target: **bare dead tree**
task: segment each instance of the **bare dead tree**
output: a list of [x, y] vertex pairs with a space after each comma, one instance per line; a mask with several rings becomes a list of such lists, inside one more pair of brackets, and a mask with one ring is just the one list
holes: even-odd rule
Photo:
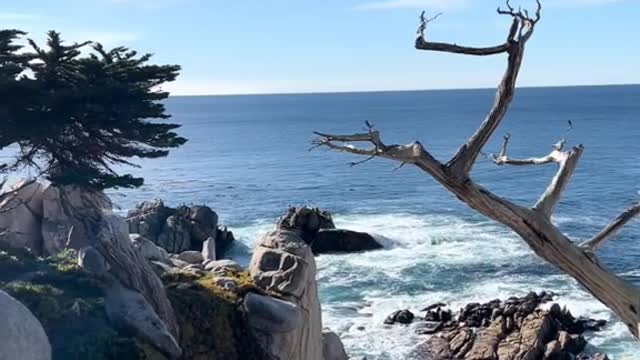
[[[471, 208], [488, 217], [507, 226], [517, 233], [537, 255], [574, 279], [610, 309], [624, 322], [635, 337], [639, 337], [640, 313], [640, 289], [609, 271], [601, 264], [594, 252], [627, 223], [640, 213], [640, 204], [626, 211], [592, 239], [581, 244], [574, 243], [551, 222], [551, 215], [574, 171], [584, 148], [580, 145], [565, 150], [566, 143], [564, 139], [554, 146], [550, 154], [541, 158], [515, 159], [506, 154], [510, 137], [506, 135], [500, 155], [490, 157], [497, 165], [540, 165], [554, 163], [558, 165], [558, 170], [547, 189], [531, 208], [516, 204], [489, 191], [473, 181], [471, 171], [481, 151], [495, 131], [507, 112], [513, 97], [526, 43], [530, 39], [541, 16], [542, 4], [537, 0], [537, 10], [532, 17], [526, 10], [516, 10], [507, 2], [507, 9], [498, 9], [498, 13], [513, 18], [506, 41], [500, 45], [488, 47], [473, 47], [426, 41], [424, 35], [428, 20], [422, 15], [415, 45], [416, 49], [479, 56], [507, 54], [507, 67], [497, 91], [495, 102], [489, 113], [478, 129], [447, 163], [443, 163], [434, 158], [421, 143], [417, 141], [407, 145], [388, 145], [383, 142], [379, 132], [369, 125], [366, 133], [338, 135], [315, 132], [317, 138], [313, 141], [314, 147], [325, 147], [337, 151], [372, 157], [379, 157], [414, 165], [431, 176]], [[356, 146], [351, 144], [370, 143], [369, 147]]]

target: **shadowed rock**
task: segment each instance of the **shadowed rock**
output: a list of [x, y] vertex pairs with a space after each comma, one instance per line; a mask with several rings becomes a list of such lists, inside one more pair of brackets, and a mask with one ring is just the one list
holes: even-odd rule
[[340, 229], [321, 229], [316, 234], [311, 244], [311, 247], [314, 254], [337, 253], [347, 253], [376, 250], [384, 247], [374, 239], [370, 234], [348, 230]]
[[150, 305], [141, 294], [125, 288], [113, 279], [110, 287], [106, 290], [105, 305], [105, 310], [108, 318], [112, 325], [122, 331], [128, 332], [147, 341], [172, 359], [178, 359], [183, 352], [165, 324], [158, 316]]
[[344, 348], [344, 346], [337, 334], [329, 330], [324, 330], [322, 334], [323, 340], [323, 354], [324, 360], [350, 360]]
[[300, 325], [301, 319], [300, 311], [296, 305], [288, 302], [271, 297], [253, 293], [249, 293], [245, 296], [244, 303], [248, 316], [249, 324], [255, 328], [270, 333], [287, 333], [292, 331]]
[[52, 355], [51, 348], [48, 338], [41, 324], [29, 310], [17, 300], [0, 290], [0, 359], [5, 360], [50, 360]]

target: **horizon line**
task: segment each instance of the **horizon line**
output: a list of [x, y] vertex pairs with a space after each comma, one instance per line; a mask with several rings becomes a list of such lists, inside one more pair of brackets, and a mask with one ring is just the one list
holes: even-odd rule
[[[326, 91], [302, 91], [296, 92], [292, 91], [272, 92], [257, 92], [237, 93], [215, 94], [182, 94], [176, 95], [170, 94], [169, 97], [205, 97], [244, 96], [261, 96], [284, 95], [323, 95], [361, 93], [380, 93], [403, 92], [417, 92], [440, 91], [453, 91], [476, 90], [488, 90], [497, 89], [497, 87], [469, 87], [465, 88], [456, 88], [410, 89], [369, 90], [348, 90]], [[640, 83], [615, 83], [611, 84], [592, 84], [570, 85], [528, 85], [515, 87], [517, 89], [559, 88], [601, 87], [612, 87], [635, 86], [640, 86]]]

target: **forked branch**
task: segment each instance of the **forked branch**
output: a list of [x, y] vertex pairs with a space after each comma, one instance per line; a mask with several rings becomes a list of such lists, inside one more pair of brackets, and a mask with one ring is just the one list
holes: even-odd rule
[[566, 144], [566, 138], [564, 138], [552, 146], [552, 150], [547, 156], [522, 159], [515, 159], [508, 156], [507, 151], [510, 135], [505, 134], [500, 154], [491, 156], [492, 161], [497, 165], [512, 165], [516, 166], [533, 165], [542, 165], [552, 163], [558, 164], [559, 168], [557, 173], [552, 180], [546, 191], [542, 195], [533, 208], [548, 218], [552, 215], [553, 209], [560, 199], [563, 191], [567, 185], [576, 167], [583, 150], [582, 144], [567, 151], [563, 151]]

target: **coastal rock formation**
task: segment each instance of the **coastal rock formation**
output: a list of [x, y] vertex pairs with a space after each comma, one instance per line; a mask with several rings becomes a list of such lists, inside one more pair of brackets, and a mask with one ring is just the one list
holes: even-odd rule
[[309, 207], [291, 207], [284, 216], [279, 219], [277, 226], [278, 229], [292, 231], [298, 234], [305, 242], [311, 246], [312, 251], [315, 255], [329, 253], [349, 253], [380, 249], [384, 247], [373, 238], [370, 234], [342, 229], [336, 229], [332, 219], [331, 215], [328, 211]]
[[[604, 324], [600, 321], [573, 317], [569, 311], [554, 303], [548, 310], [541, 309], [539, 305], [552, 301], [552, 295], [544, 292], [539, 294], [531, 293], [522, 298], [512, 297], [504, 301], [496, 300], [483, 304], [475, 303], [469, 304], [460, 310], [455, 317], [441, 302], [424, 308], [425, 316], [421, 318], [414, 329], [420, 334], [436, 334], [416, 346], [409, 357], [415, 360], [559, 360], [579, 358], [592, 359], [589, 355], [581, 354], [587, 343], [582, 333], [588, 329], [595, 330]], [[400, 312], [391, 315], [396, 323]]]
[[43, 254], [42, 223], [42, 195], [45, 189], [45, 185], [31, 180], [23, 180], [14, 185], [4, 194], [0, 196], [0, 210], [2, 214], [0, 217], [0, 243], [3, 243], [14, 248], [29, 248], [35, 253], [39, 255]]
[[234, 241], [233, 233], [218, 224], [218, 215], [207, 206], [180, 206], [176, 208], [167, 207], [161, 200], [142, 202], [128, 213], [127, 220], [130, 232], [138, 234], [150, 240], [171, 253], [181, 253], [185, 251], [206, 251], [205, 255], [209, 258], [219, 255]]
[[316, 208], [306, 207], [290, 207], [285, 215], [278, 220], [277, 229], [294, 231], [308, 244], [312, 243], [317, 232], [322, 229], [335, 229], [331, 214], [327, 211]]
[[89, 190], [75, 186], [48, 186], [43, 193], [42, 234], [46, 253], [50, 255], [56, 254], [68, 248], [77, 249], [90, 245], [97, 234], [97, 229], [93, 226], [101, 217], [103, 211], [111, 211], [112, 207], [110, 199], [102, 192]]
[[0, 242], [15, 248], [28, 248], [36, 254], [41, 255], [54, 255], [68, 248], [79, 249], [90, 244], [96, 235], [96, 229], [92, 226], [100, 219], [102, 211], [110, 211], [112, 207], [111, 202], [104, 193], [73, 186], [54, 186], [32, 180], [23, 180], [15, 185], [8, 191], [0, 196]]
[[25, 306], [2, 290], [0, 290], [0, 359], [5, 360], [15, 359], [28, 360], [50, 360], [52, 357], [51, 347], [47, 336], [41, 324], [35, 316]]
[[[316, 274], [316, 264], [310, 248], [295, 232], [284, 230], [278, 230], [266, 234], [256, 248], [250, 264], [250, 273], [256, 285], [267, 292], [276, 294], [292, 305], [288, 309], [295, 307], [300, 314], [300, 320], [292, 331], [283, 333], [269, 330], [262, 326], [254, 327], [256, 334], [262, 345], [274, 359], [287, 360], [292, 359], [323, 360], [323, 348], [321, 310], [317, 291]], [[280, 310], [271, 312], [275, 315], [283, 314], [285, 318], [293, 318], [293, 310], [285, 312]], [[262, 322], [262, 318], [257, 319]]]

